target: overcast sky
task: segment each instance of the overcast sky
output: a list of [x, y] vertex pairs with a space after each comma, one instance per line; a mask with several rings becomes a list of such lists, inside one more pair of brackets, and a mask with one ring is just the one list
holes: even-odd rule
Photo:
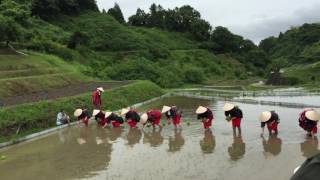
[[291, 28], [290, 27], [312, 22], [320, 22], [320, 0], [156, 0], [97, 0], [100, 9], [104, 8], [106, 10], [112, 7], [116, 1], [120, 6], [126, 19], [127, 18], [135, 13], [138, 7], [148, 11], [148, 9], [152, 3], [161, 4], [166, 9], [189, 4], [200, 12], [203, 18], [210, 22], [213, 27], [218, 26], [224, 26], [229, 28], [233, 32], [252, 40], [257, 43], [261, 40], [272, 35], [277, 36], [280, 31], [284, 31]]

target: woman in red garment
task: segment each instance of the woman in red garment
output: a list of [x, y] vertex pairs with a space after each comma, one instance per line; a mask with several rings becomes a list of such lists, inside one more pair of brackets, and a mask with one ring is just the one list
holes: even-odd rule
[[210, 130], [211, 126], [212, 126], [212, 122], [214, 118], [214, 114], [213, 113], [209, 108], [201, 106], [199, 106], [196, 111], [197, 116], [198, 114], [197, 119], [198, 119], [202, 120], [203, 126], [205, 130]]
[[175, 106], [170, 107], [168, 106], [163, 106], [162, 112], [163, 114], [164, 112], [167, 119], [169, 125], [172, 121], [175, 128], [176, 130], [178, 127], [181, 128], [181, 124], [182, 112]]
[[141, 120], [143, 125], [143, 129], [147, 123], [151, 123], [154, 129], [157, 126], [161, 128], [162, 128], [162, 125], [160, 124], [162, 115], [161, 116], [161, 111], [157, 110], [151, 110], [146, 113], [145, 113], [141, 116]]

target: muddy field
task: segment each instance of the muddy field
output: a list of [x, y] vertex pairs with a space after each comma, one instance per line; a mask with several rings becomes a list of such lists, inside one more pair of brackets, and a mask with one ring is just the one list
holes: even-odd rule
[[[183, 179], [250, 180], [268, 180], [272, 179], [283, 180], [289, 179], [293, 172], [294, 168], [301, 164], [306, 158], [319, 153], [318, 139], [311, 139], [306, 137], [304, 132], [298, 126], [297, 117], [301, 109], [283, 107], [247, 104], [237, 103], [243, 109], [244, 117], [242, 125], [243, 129], [243, 136], [233, 136], [230, 123], [224, 120], [222, 109], [224, 101], [211, 101], [181, 97], [172, 97], [160, 100], [141, 108], [140, 112], [150, 108], [159, 108], [163, 105], [176, 105], [182, 108], [184, 117], [183, 130], [175, 130], [170, 126], [165, 126], [162, 130], [158, 129], [147, 128], [143, 131], [139, 129], [120, 128], [116, 129], [109, 128], [101, 129], [94, 123], [88, 128], [78, 126], [62, 130], [46, 137], [0, 150], [0, 155], [4, 155], [6, 159], [0, 161], [0, 169], [1, 179], [57, 179], [158, 179], [162, 180], [171, 179]], [[278, 110], [281, 120], [279, 137], [260, 136], [260, 125], [257, 118], [262, 110]], [[216, 115], [213, 125], [212, 131], [204, 131], [200, 122], [195, 119], [194, 109], [200, 104], [207, 105], [213, 109]], [[190, 121], [190, 125], [185, 124]]]
[[43, 100], [48, 100], [60, 98], [65, 97], [72, 96], [93, 91], [96, 88], [101, 86], [107, 89], [118, 87], [131, 83], [133, 81], [111, 81], [109, 82], [92, 82], [79, 84], [75, 85], [71, 85], [63, 88], [57, 89], [53, 89], [48, 91], [40, 92], [36, 92], [31, 94], [27, 94], [22, 96], [18, 96], [12, 97], [3, 98], [0, 100], [1, 106], [11, 106], [20, 104], [27, 103], [35, 102]]

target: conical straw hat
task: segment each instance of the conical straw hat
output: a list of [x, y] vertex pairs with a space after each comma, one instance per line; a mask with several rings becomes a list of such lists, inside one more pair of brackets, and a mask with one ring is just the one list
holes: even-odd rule
[[74, 113], [74, 116], [77, 117], [78, 117], [82, 114], [83, 110], [81, 109], [76, 109]]
[[229, 111], [231, 110], [236, 106], [230, 103], [226, 103], [223, 108], [224, 111]]
[[316, 111], [312, 110], [308, 111], [305, 113], [305, 115], [309, 120], [314, 121], [319, 121], [320, 117], [320, 116]]
[[262, 113], [259, 118], [261, 122], [265, 122], [269, 121], [272, 115], [273, 114], [269, 111], [266, 111]]
[[196, 114], [201, 114], [206, 112], [207, 110], [207, 108], [202, 106], [199, 106], [196, 111]]
[[163, 106], [162, 111], [162, 113], [165, 113], [167, 112], [172, 108], [168, 106]]

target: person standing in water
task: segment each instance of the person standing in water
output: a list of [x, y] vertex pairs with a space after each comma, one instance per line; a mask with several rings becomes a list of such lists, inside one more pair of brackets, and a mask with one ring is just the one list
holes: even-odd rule
[[102, 103], [101, 96], [104, 91], [105, 90], [101, 87], [97, 88], [93, 93], [92, 96], [92, 100], [94, 108], [95, 109], [100, 109], [100, 111], [102, 107]]
[[164, 113], [167, 119], [169, 125], [172, 121], [175, 128], [176, 130], [179, 126], [179, 128], [183, 128], [181, 126], [181, 122], [182, 112], [175, 106], [170, 107], [168, 106], [163, 106], [162, 111], [162, 113]]
[[307, 131], [307, 135], [313, 137], [317, 134], [317, 124], [320, 118], [320, 115], [313, 109], [306, 109], [300, 114], [299, 121], [299, 126], [306, 131]]
[[226, 120], [229, 121], [231, 120], [232, 122], [232, 124], [234, 136], [236, 136], [236, 129], [238, 129], [239, 135], [240, 137], [241, 135], [241, 121], [243, 117], [242, 110], [238, 107], [230, 103], [226, 103], [223, 109], [225, 112]]
[[122, 109], [121, 114], [121, 116], [125, 117], [125, 118], [127, 121], [128, 125], [132, 128], [137, 128], [137, 125], [140, 121], [140, 117], [138, 113], [136, 113], [138, 112], [132, 109], [128, 109], [124, 108], [126, 109]]
[[76, 109], [74, 113], [74, 116], [78, 118], [78, 120], [85, 124], [85, 126], [88, 126], [89, 121], [90, 117], [88, 110], [85, 108], [83, 109]]
[[261, 122], [261, 126], [262, 130], [261, 135], [262, 136], [264, 135], [264, 131], [266, 124], [269, 132], [270, 137], [273, 134], [277, 135], [278, 133], [278, 125], [280, 122], [280, 120], [278, 114], [274, 111], [266, 111], [261, 114], [259, 118]]
[[210, 130], [211, 126], [212, 126], [212, 122], [214, 118], [214, 114], [213, 113], [209, 108], [201, 106], [199, 106], [196, 111], [197, 116], [197, 120], [198, 119], [202, 120], [203, 126], [205, 130]]
[[108, 123], [111, 123], [114, 128], [117, 128], [121, 126], [124, 122], [123, 118], [115, 113], [111, 112], [106, 112], [105, 115], [105, 117]]
[[105, 128], [109, 123], [105, 117], [105, 112], [104, 112], [100, 110], [97, 109], [93, 111], [92, 116], [97, 120], [98, 124], [99, 125], [103, 128]]
[[145, 113], [141, 116], [141, 120], [143, 125], [143, 129], [147, 123], [151, 123], [154, 129], [157, 125], [160, 129], [162, 129], [162, 125], [160, 124], [162, 115], [161, 112], [162, 111], [156, 110], [151, 110], [146, 113]]

